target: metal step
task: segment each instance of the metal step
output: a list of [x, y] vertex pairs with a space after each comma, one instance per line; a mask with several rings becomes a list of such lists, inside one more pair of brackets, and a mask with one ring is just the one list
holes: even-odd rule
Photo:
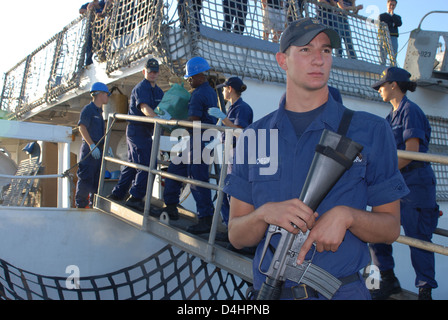
[[[98, 195], [95, 196], [94, 208], [113, 216], [143, 231], [145, 231], [169, 243], [178, 248], [198, 257], [247, 281], [251, 283], [253, 278], [252, 267], [252, 261], [251, 257], [238, 253], [227, 248], [229, 243], [225, 241], [225, 237], [219, 236], [214, 239], [207, 238], [208, 234], [198, 236], [186, 232], [186, 228], [195, 223], [195, 214], [183, 209], [179, 209], [180, 217], [179, 221], [172, 221], [164, 222], [151, 216], [145, 217], [142, 213], [125, 206], [123, 203], [118, 203]], [[153, 200], [151, 205], [161, 208], [161, 201]]]

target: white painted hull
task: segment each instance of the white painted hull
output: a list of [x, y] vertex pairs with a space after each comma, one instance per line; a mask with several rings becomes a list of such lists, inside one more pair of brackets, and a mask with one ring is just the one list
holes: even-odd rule
[[[22, 298], [41, 299], [44, 291], [46, 298], [58, 300], [62, 297], [66, 300], [80, 299], [75, 284], [82, 290], [82, 300], [134, 299], [157, 300], [169, 298], [174, 300], [193, 299], [209, 299], [211, 285], [216, 291], [215, 299], [241, 299], [240, 294], [230, 298], [223, 289], [218, 274], [222, 274], [224, 279], [231, 277], [224, 271], [216, 269], [213, 265], [203, 263], [198, 259], [171, 246], [146, 232], [140, 230], [107, 214], [92, 210], [33, 208], [8, 208], [0, 207], [0, 262], [2, 271], [6, 272], [0, 276], [0, 284], [6, 287], [5, 293], [12, 289]], [[54, 280], [60, 285], [59, 291], [54, 289]], [[5, 273], [14, 285], [10, 285], [5, 279]], [[23, 286], [29, 287], [29, 292], [24, 293]], [[13, 298], [12, 294], [7, 294], [7, 298]], [[234, 283], [229, 280], [229, 288]], [[23, 278], [16, 277], [20, 272]], [[205, 293], [200, 290], [205, 287]], [[74, 281], [81, 278], [80, 282]]]

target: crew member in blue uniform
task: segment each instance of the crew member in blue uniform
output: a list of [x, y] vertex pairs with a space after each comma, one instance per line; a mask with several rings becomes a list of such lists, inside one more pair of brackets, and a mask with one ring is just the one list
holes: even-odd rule
[[[199, 121], [202, 123], [216, 125], [217, 119], [208, 113], [209, 108], [217, 107], [218, 101], [216, 92], [210, 85], [205, 72], [211, 68], [208, 63], [203, 57], [194, 57], [187, 62], [185, 78], [194, 90], [192, 93], [188, 106], [188, 121]], [[209, 182], [209, 165], [204, 162], [201, 155], [206, 143], [201, 139], [201, 146], [200, 150], [194, 150], [193, 135], [190, 136], [189, 150], [184, 150], [184, 152], [189, 152], [189, 159], [188, 163], [181, 163], [177, 164], [173, 163], [169, 164], [168, 172], [179, 175], [206, 182]], [[191, 185], [191, 191], [196, 203], [198, 218], [198, 224], [187, 227], [187, 231], [194, 234], [200, 234], [209, 232], [211, 226], [214, 210], [210, 189], [200, 187]], [[178, 219], [178, 213], [177, 206], [179, 203], [179, 199], [182, 183], [178, 181], [166, 178], [164, 192], [164, 201], [167, 206], [165, 210], [172, 220]], [[194, 157], [200, 157], [201, 161], [193, 161]]]
[[[280, 101], [279, 109], [255, 122], [244, 131], [246, 135], [256, 135], [258, 151], [253, 144], [244, 143], [244, 136], [237, 140], [236, 157], [231, 174], [227, 178], [224, 192], [230, 194], [229, 240], [236, 249], [258, 245], [253, 261], [254, 289], [259, 290], [266, 277], [258, 269], [268, 225], [273, 224], [293, 233], [310, 231], [298, 255], [298, 264], [313, 257], [312, 263], [340, 279], [342, 284], [332, 299], [370, 299], [370, 294], [358, 272], [370, 263], [369, 242], [382, 242], [391, 243], [396, 240], [400, 233], [399, 201], [408, 191], [397, 166], [397, 156], [392, 131], [385, 120], [366, 112], [355, 112], [347, 132], [347, 136], [364, 147], [349, 169], [326, 196], [315, 212], [298, 199], [324, 128], [333, 131], [338, 129], [345, 107], [334, 100], [327, 87], [332, 61], [332, 48], [340, 48], [340, 39], [338, 34], [315, 19], [305, 18], [291, 23], [283, 33], [276, 58], [279, 65], [287, 73], [286, 94]], [[306, 285], [300, 285], [289, 280], [283, 285], [281, 299], [326, 299], [322, 295]], [[263, 140], [267, 140], [265, 152], [259, 153]], [[267, 254], [265, 261], [269, 265], [272, 256]], [[271, 145], [278, 149], [278, 153], [270, 151]], [[257, 160], [249, 161], [255, 151]], [[274, 238], [270, 245], [275, 248], [277, 244]], [[365, 211], [367, 206], [372, 206], [371, 212]]]
[[[228, 127], [241, 128], [243, 129], [253, 123], [253, 110], [241, 97], [242, 93], [248, 88], [239, 77], [232, 77], [227, 79], [223, 85], [223, 96], [225, 100], [230, 101], [231, 104], [227, 112], [227, 115], [218, 108], [212, 108], [207, 112], [216, 118], [222, 119], [222, 124]], [[228, 196], [224, 196], [223, 200], [221, 212], [224, 224], [228, 225], [229, 210], [230, 206]], [[231, 165], [229, 163], [227, 172], [231, 173]]]
[[[94, 0], [94, 1], [86, 3], [79, 8], [79, 13], [82, 14], [86, 14], [89, 12], [93, 12], [98, 16], [102, 14], [106, 6], [106, 2], [103, 0]], [[89, 26], [86, 43], [87, 42], [86, 48], [85, 65], [88, 66], [92, 64], [93, 64], [93, 49], [92, 28]]]
[[[143, 71], [144, 79], [134, 87], [131, 94], [128, 115], [141, 116], [156, 117], [157, 115], [154, 111], [162, 99], [164, 94], [161, 88], [157, 86], [156, 82], [159, 76], [159, 62], [155, 59], [151, 58], [147, 62]], [[122, 200], [126, 195], [128, 191], [130, 195], [126, 202], [126, 205], [138, 210], [143, 211], [144, 207], [144, 203], [143, 199], [146, 194], [148, 174], [146, 171], [136, 169], [129, 167], [124, 167], [120, 175], [119, 181], [112, 191], [112, 194], [108, 197], [113, 200]], [[153, 124], [133, 121], [129, 121], [126, 132], [128, 156], [128, 162], [149, 166], [152, 144]]]
[[233, 32], [237, 34], [243, 34], [245, 28], [248, 4], [248, 0], [223, 0], [222, 4], [224, 16], [223, 31], [230, 32], [232, 31], [232, 24], [233, 26]]
[[[406, 93], [409, 89], [412, 93], [416, 88], [416, 83], [410, 80], [411, 74], [406, 70], [395, 67], [391, 67], [385, 70], [380, 81], [371, 86], [379, 92], [385, 102], [391, 102], [392, 110], [386, 118], [394, 133], [397, 149], [416, 152], [427, 153], [431, 135], [431, 128], [428, 120], [419, 106], [407, 98]], [[400, 203], [401, 213], [401, 222], [406, 236], [430, 242], [438, 221], [439, 213], [439, 208], [436, 202], [436, 178], [429, 162], [413, 161], [400, 158], [398, 164], [400, 170], [410, 191], [408, 195], [402, 198]], [[384, 244], [371, 245], [375, 254], [374, 262], [380, 270], [382, 279], [379, 290], [375, 290], [372, 294], [373, 299], [387, 299], [391, 294], [401, 292], [400, 284], [394, 273], [394, 260], [392, 254], [392, 246]], [[419, 299], [431, 299], [431, 290], [436, 287], [434, 253], [410, 246], [412, 264], [416, 273], [415, 285], [419, 288]]]
[[82, 143], [80, 151], [80, 161], [77, 173], [78, 180], [75, 198], [75, 204], [77, 208], [86, 208], [93, 200], [93, 194], [98, 190], [99, 177], [101, 166], [101, 159], [103, 147], [103, 141], [100, 142], [105, 133], [105, 123], [102, 114], [102, 106], [108, 103], [110, 93], [107, 86], [103, 83], [97, 82], [92, 85], [90, 93], [93, 101], [82, 109], [78, 123], [80, 133], [82, 137]]

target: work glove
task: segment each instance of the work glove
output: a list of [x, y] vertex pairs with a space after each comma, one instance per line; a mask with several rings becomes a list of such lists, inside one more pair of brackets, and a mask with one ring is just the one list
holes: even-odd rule
[[95, 144], [91, 144], [90, 147], [92, 157], [97, 160], [101, 158], [101, 152], [98, 147], [97, 148]]
[[114, 155], [113, 151], [111, 147], [109, 147], [107, 154], [107, 156], [112, 157], [114, 157]]
[[170, 120], [172, 118], [170, 114], [167, 111], [163, 110], [158, 110], [156, 113], [158, 114], [158, 118], [166, 120]]
[[208, 111], [209, 115], [213, 116], [213, 117], [221, 119], [225, 119], [227, 117], [225, 113], [222, 112], [219, 108], [215, 107], [211, 108], [209, 108]]

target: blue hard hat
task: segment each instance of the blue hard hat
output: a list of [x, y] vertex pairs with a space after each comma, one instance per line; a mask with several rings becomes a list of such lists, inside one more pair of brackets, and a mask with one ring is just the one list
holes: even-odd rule
[[90, 91], [92, 94], [92, 92], [96, 92], [100, 91], [101, 92], [105, 92], [109, 95], [111, 94], [106, 84], [99, 82], [97, 82], [93, 84]]
[[27, 153], [28, 154], [32, 154], [34, 150], [36, 145], [37, 145], [37, 142], [31, 142], [29, 143], [21, 150]]
[[186, 79], [193, 76], [201, 73], [206, 71], [210, 69], [210, 67], [208, 63], [204, 58], [200, 57], [194, 57], [187, 62], [186, 67], [186, 73], [184, 77]]

